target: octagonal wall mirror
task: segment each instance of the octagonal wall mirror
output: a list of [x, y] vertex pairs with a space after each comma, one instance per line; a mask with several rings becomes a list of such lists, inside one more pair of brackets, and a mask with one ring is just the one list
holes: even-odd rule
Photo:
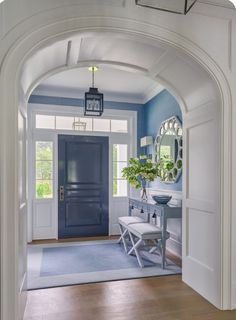
[[183, 141], [182, 136], [183, 134], [182, 125], [179, 119], [175, 116], [174, 116], [164, 121], [161, 125], [155, 140], [154, 147], [154, 161], [159, 162], [160, 164], [160, 177], [161, 181], [168, 184], [177, 182], [182, 173], [183, 153]]

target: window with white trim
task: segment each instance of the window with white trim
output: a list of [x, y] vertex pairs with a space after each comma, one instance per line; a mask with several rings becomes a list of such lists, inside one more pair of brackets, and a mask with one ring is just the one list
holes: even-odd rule
[[122, 168], [127, 167], [128, 151], [128, 145], [126, 144], [114, 144], [113, 147], [113, 196], [116, 197], [127, 197], [128, 190], [127, 187], [127, 182], [122, 176]]
[[53, 142], [51, 141], [36, 141], [35, 148], [35, 195], [36, 199], [49, 199], [53, 198]]
[[79, 127], [79, 131], [98, 132], [124, 133], [128, 133], [128, 120], [124, 119], [116, 119], [102, 118], [84, 117], [62, 116], [45, 115], [41, 114], [36, 114], [36, 123], [35, 125], [36, 129], [41, 129], [64, 130], [76, 130], [74, 124], [79, 122], [85, 125]]

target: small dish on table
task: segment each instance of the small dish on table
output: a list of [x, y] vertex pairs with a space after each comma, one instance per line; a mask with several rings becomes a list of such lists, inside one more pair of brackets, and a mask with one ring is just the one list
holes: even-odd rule
[[158, 204], [166, 204], [171, 200], [172, 196], [170, 195], [152, 195], [152, 199]]

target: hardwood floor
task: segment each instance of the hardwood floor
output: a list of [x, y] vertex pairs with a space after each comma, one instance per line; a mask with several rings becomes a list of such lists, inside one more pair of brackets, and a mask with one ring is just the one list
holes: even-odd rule
[[101, 283], [49, 289], [30, 291], [28, 293], [28, 301], [24, 320], [191, 320], [236, 320], [236, 311], [219, 311], [181, 281], [181, 276], [166, 276], [161, 277]]

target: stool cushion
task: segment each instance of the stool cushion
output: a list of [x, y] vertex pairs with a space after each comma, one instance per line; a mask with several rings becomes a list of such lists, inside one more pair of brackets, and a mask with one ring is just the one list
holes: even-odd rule
[[123, 216], [125, 217], [120, 217], [118, 218], [119, 224], [120, 224], [124, 226], [125, 226], [136, 223], [145, 223], [145, 220], [141, 218], [134, 216]]
[[[128, 230], [133, 234], [139, 238], [142, 239], [161, 239], [162, 235], [162, 230], [158, 227], [149, 223], [136, 223], [138, 224], [133, 224], [128, 226]], [[170, 235], [167, 231], [166, 234], [166, 238], [169, 238]]]

